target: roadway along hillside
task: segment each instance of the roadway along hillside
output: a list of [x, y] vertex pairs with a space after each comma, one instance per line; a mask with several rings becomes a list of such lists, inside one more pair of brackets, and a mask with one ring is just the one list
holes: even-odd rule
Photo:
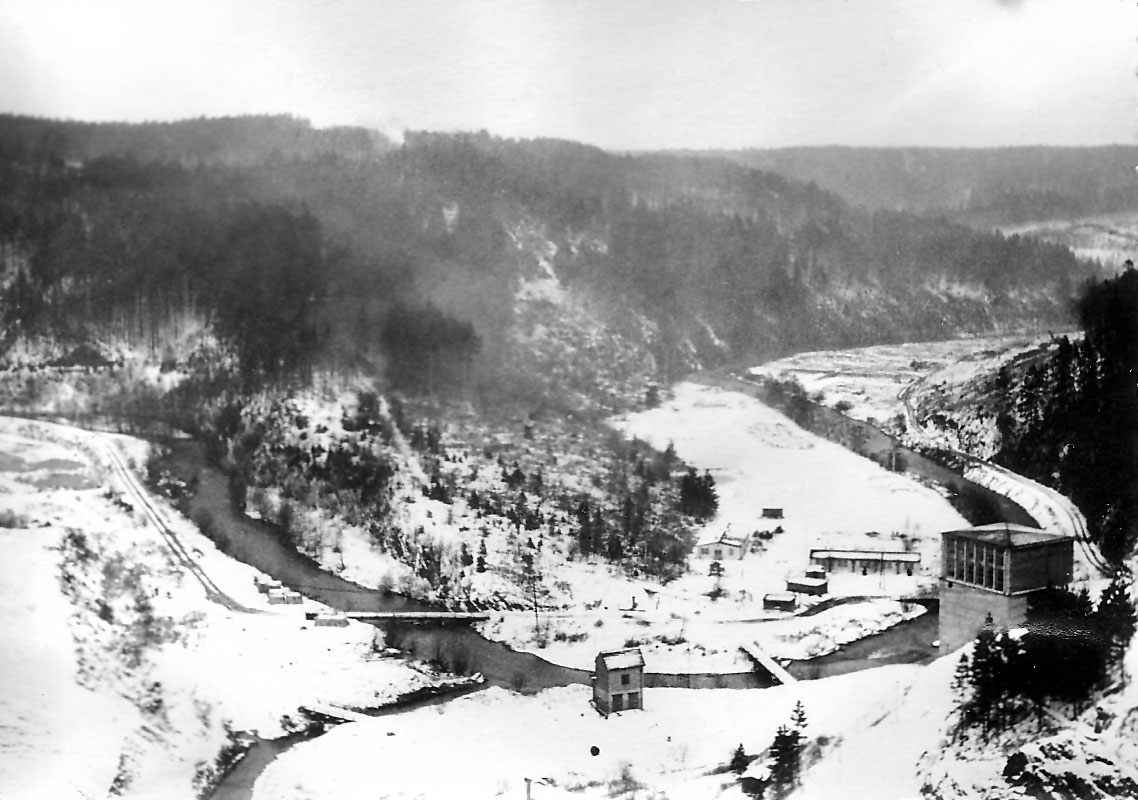
[[964, 472], [966, 478], [1007, 496], [1025, 508], [1042, 526], [1075, 539], [1078, 543], [1086, 561], [1103, 575], [1111, 575], [1113, 571], [1090, 539], [1084, 515], [1069, 499], [1055, 490], [1008, 469], [963, 452], [945, 447], [927, 433], [915, 411], [911, 399], [913, 391], [934, 373], [930, 373], [906, 385], [897, 395], [903, 405], [906, 430], [926, 444], [953, 453], [969, 465]]

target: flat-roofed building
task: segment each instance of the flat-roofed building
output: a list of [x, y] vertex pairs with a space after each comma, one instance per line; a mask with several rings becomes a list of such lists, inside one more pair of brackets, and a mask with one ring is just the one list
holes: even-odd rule
[[764, 595], [763, 600], [763, 608], [769, 610], [794, 611], [797, 606], [797, 596], [792, 592], [772, 592]]
[[901, 574], [912, 575], [920, 569], [921, 553], [902, 551], [859, 550], [820, 548], [810, 550], [810, 562], [825, 568], [828, 573], [847, 572], [866, 574]]
[[1074, 541], [1070, 537], [1020, 525], [998, 523], [942, 533], [942, 562], [940, 604], [940, 639], [942, 649], [953, 650], [973, 639], [982, 628], [986, 617], [990, 614], [997, 629], [1014, 627], [1025, 622], [1029, 597], [1040, 590], [1066, 585], [1072, 578]]
[[786, 591], [810, 595], [825, 595], [828, 591], [828, 582], [826, 578], [799, 576], [798, 577], [788, 578], [786, 582]]

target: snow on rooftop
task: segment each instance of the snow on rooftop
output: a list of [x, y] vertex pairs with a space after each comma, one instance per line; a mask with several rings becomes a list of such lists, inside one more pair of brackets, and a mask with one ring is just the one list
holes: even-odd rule
[[827, 558], [853, 560], [872, 560], [910, 562], [918, 562], [922, 559], [920, 553], [912, 552], [859, 550], [835, 550], [822, 549], [811, 551], [811, 558], [818, 558], [823, 559]]
[[946, 531], [946, 534], [973, 539], [977, 541], [1015, 547], [1030, 545], [1061, 540], [1067, 538], [1063, 535], [1021, 525], [1006, 523], [993, 523], [960, 530]]
[[644, 660], [641, 652], [639, 648], [632, 648], [624, 650], [599, 653], [599, 657], [607, 669], [611, 670], [620, 669], [630, 669], [644, 666]]

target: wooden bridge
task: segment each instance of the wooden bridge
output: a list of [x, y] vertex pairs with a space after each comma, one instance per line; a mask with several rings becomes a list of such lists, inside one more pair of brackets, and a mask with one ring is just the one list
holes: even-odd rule
[[472, 622], [489, 620], [489, 613], [471, 612], [420, 612], [345, 612], [344, 616], [352, 619], [364, 621], [399, 621], [422, 622]]
[[341, 722], [358, 722], [374, 719], [373, 717], [335, 705], [324, 703], [316, 702], [300, 706], [301, 711]]
[[798, 681], [790, 673], [761, 648], [758, 642], [752, 642], [740, 646], [742, 650], [766, 669], [776, 680], [785, 685], [796, 683]]

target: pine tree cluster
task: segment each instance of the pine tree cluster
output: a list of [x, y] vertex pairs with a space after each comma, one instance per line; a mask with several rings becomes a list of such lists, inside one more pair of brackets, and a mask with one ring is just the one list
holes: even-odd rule
[[1024, 630], [995, 632], [990, 614], [974, 644], [971, 656], [962, 654], [953, 682], [963, 730], [978, 725], [985, 733], [1004, 729], [1050, 701], [1082, 704], [1110, 679], [1135, 632], [1138, 621], [1130, 591], [1130, 575], [1119, 572], [1094, 606], [1086, 590], [1075, 594], [1065, 589], [1051, 589], [1032, 599]]
[[790, 724], [780, 725], [769, 749], [770, 761], [770, 774], [769, 783], [775, 797], [780, 798], [785, 796], [800, 783], [807, 717], [803, 704], [799, 700], [793, 709]]
[[1086, 286], [1076, 306], [1085, 332], [1082, 343], [1060, 337], [1050, 357], [1015, 376], [1005, 367], [997, 376], [994, 387], [1003, 399], [995, 417], [1001, 445], [993, 460], [1070, 496], [1086, 517], [1090, 534], [1105, 558], [1117, 566], [1138, 544], [1138, 392], [1135, 375], [1138, 368], [1138, 272], [1131, 266], [1116, 278]]
[[680, 504], [682, 513], [701, 519], [705, 519], [714, 515], [718, 506], [718, 497], [715, 487], [714, 479], [707, 470], [700, 476], [693, 467], [681, 478], [680, 491]]

